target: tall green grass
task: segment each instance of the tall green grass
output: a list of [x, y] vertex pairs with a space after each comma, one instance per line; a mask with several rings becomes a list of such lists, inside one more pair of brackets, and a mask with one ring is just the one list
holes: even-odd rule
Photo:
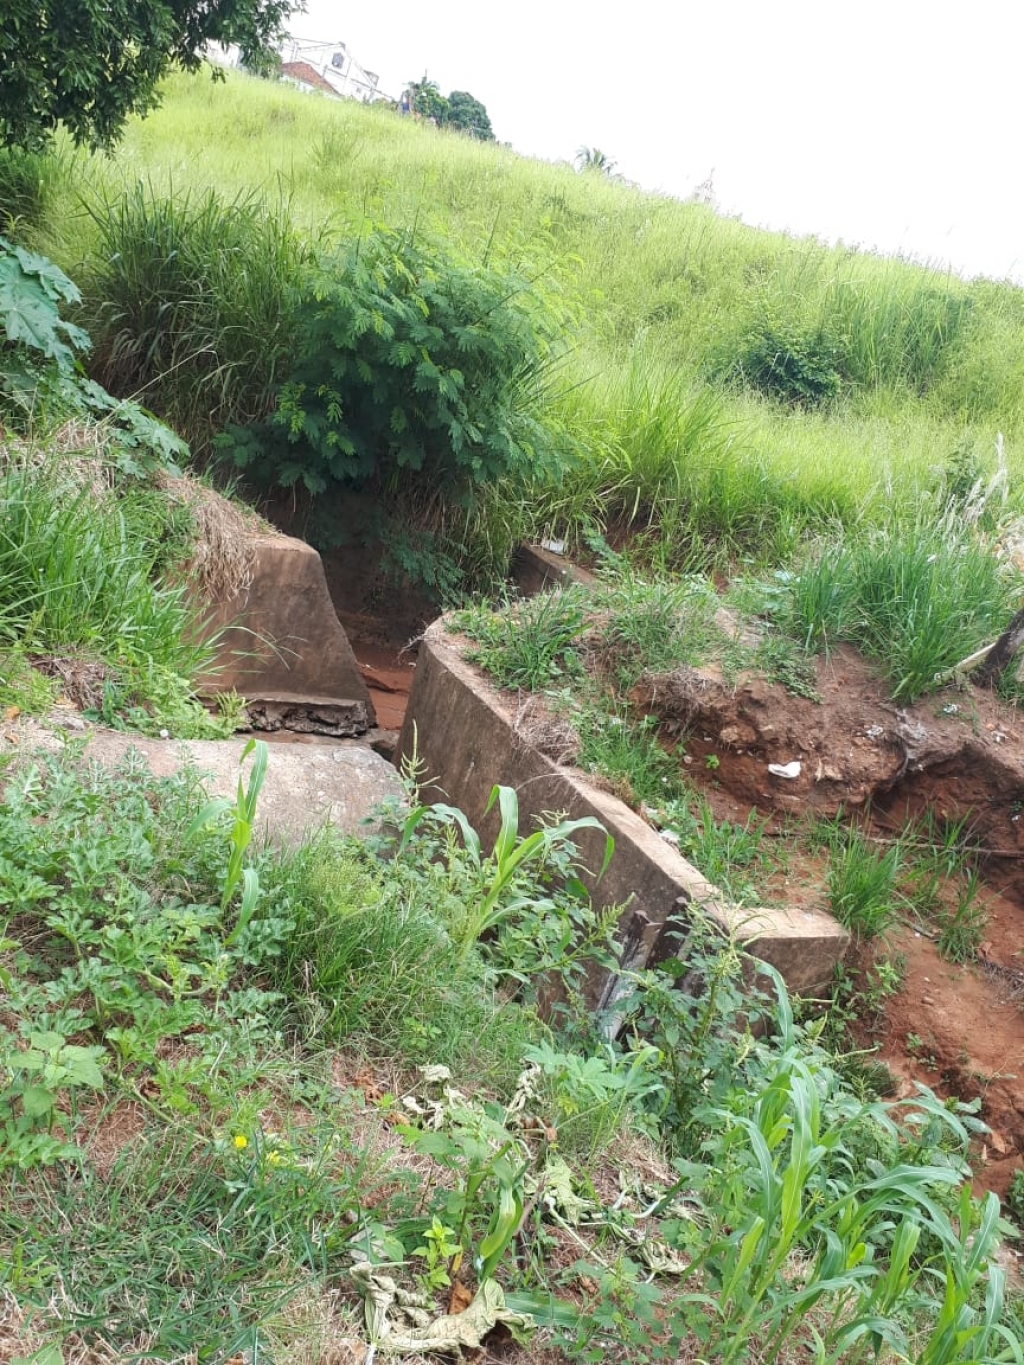
[[1020, 602], [1024, 584], [1019, 573], [1000, 564], [990, 549], [953, 513], [938, 521], [926, 513], [907, 523], [892, 519], [885, 525], [824, 545], [797, 576], [792, 586], [790, 626], [808, 647], [821, 648], [846, 639], [881, 662], [895, 699], [911, 701], [936, 685], [962, 659], [999, 634]]
[[104, 495], [82, 477], [83, 470], [23, 460], [10, 463], [0, 477], [0, 640], [40, 653], [92, 652], [96, 658], [146, 660], [189, 678], [210, 658], [209, 648], [191, 638], [196, 615], [183, 586], [158, 585], [152, 571], [163, 550], [127, 500], [123, 506], [112, 493]]
[[[1017, 444], [1024, 408], [1024, 292], [1007, 284], [966, 280], [915, 264], [748, 228], [697, 203], [684, 203], [400, 120], [382, 109], [314, 98], [231, 72], [223, 84], [179, 75], [167, 83], [163, 108], [132, 126], [113, 161], [65, 151], [65, 169], [93, 216], [47, 215], [34, 233], [65, 266], [87, 265], [85, 321], [100, 338], [96, 364], [118, 386], [147, 385], [143, 397], [185, 424], [200, 446], [229, 413], [257, 411], [290, 346], [276, 303], [302, 244], [382, 225], [435, 230], [475, 260], [494, 253], [539, 273], [569, 273], [580, 320], [571, 330], [573, 352], [544, 397], [546, 417], [576, 434], [579, 456], [575, 473], [557, 489], [538, 490], [522, 480], [504, 483], [468, 514], [446, 508], [431, 519], [469, 561], [491, 564], [517, 534], [551, 532], [577, 542], [592, 525], [648, 541], [648, 558], [672, 568], [738, 557], [785, 561], [811, 528], [885, 518], [893, 502], [910, 507], [960, 442], [989, 450], [1002, 430], [1012, 473], [1020, 468]], [[818, 411], [754, 392], [741, 359], [751, 337], [764, 339], [765, 320], [798, 351], [823, 339], [836, 378]], [[213, 191], [234, 207], [235, 227], [220, 241], [208, 213]]]
[[225, 202], [212, 190], [164, 194], [139, 183], [122, 195], [99, 200], [89, 207], [99, 238], [86, 285], [93, 300], [94, 368], [105, 385], [123, 395], [137, 395], [181, 429], [202, 450], [215, 432], [231, 422], [242, 425], [265, 417], [296, 340], [294, 311], [287, 304], [310, 252], [295, 233], [284, 201], [269, 208], [255, 193], [245, 193]]

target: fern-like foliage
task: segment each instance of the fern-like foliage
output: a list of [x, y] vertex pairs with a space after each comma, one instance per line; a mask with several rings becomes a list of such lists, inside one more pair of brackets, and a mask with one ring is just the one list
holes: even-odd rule
[[542, 474], [559, 468], [557, 445], [542, 418], [538, 396], [555, 355], [559, 319], [533, 282], [518, 271], [457, 261], [445, 243], [407, 232], [380, 228], [323, 260], [310, 272], [297, 303], [299, 345], [287, 379], [279, 386], [275, 410], [264, 423], [230, 430], [220, 443], [238, 466], [266, 482], [288, 487], [300, 483], [315, 495], [333, 486], [392, 488], [413, 477], [452, 500], [467, 499], [477, 487], [514, 472]]

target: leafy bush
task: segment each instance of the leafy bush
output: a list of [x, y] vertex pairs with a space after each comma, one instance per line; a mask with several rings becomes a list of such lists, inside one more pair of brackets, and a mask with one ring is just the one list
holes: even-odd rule
[[82, 374], [78, 357], [89, 350], [91, 342], [85, 331], [59, 316], [61, 305], [81, 303], [78, 287], [52, 262], [0, 238], [0, 408], [16, 426], [46, 418], [55, 423], [72, 417], [104, 420], [113, 438], [113, 453], [126, 469], [176, 469], [175, 461], [188, 453], [184, 442], [132, 400], [119, 401]]
[[839, 262], [814, 252], [802, 257], [795, 252], [778, 260], [768, 276], [759, 282], [759, 297], [746, 323], [733, 338], [720, 342], [711, 368], [720, 378], [740, 380], [764, 395], [795, 406], [819, 408], [846, 391], [886, 387], [923, 394], [936, 383], [967, 328], [972, 310], [968, 291], [961, 283], [886, 263], [873, 273], [854, 257]]
[[845, 349], [841, 340], [825, 321], [804, 322], [794, 318], [783, 318], [771, 308], [766, 307], [740, 340], [735, 352], [724, 368], [726, 376], [740, 379], [765, 396], [795, 405], [811, 407], [824, 405], [839, 396], [844, 377]]
[[311, 267], [293, 304], [294, 352], [285, 381], [276, 387], [276, 409], [266, 422], [233, 429], [222, 444], [239, 466], [265, 482], [290, 487], [300, 482], [311, 492], [366, 485], [393, 490], [410, 479], [457, 500], [509, 473], [532, 479], [560, 468], [558, 449], [538, 412], [538, 392], [555, 345], [556, 319], [526, 274], [485, 264], [463, 265], [442, 243], [411, 233], [378, 228]]

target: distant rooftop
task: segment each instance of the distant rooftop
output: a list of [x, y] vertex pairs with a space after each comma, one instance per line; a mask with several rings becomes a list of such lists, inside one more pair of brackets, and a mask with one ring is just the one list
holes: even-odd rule
[[302, 61], [291, 61], [282, 63], [280, 73], [283, 78], [305, 85], [336, 97], [340, 97], [340, 92], [308, 62]]

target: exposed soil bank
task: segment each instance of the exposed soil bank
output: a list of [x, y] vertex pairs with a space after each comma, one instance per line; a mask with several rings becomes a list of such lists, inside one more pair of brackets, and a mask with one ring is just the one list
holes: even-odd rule
[[[1024, 1155], [1024, 850], [1024, 726], [1020, 713], [986, 690], [950, 687], [906, 708], [890, 703], [875, 669], [846, 648], [816, 665], [820, 703], [796, 696], [756, 675], [727, 682], [714, 667], [645, 677], [630, 698], [637, 711], [656, 716], [663, 743], [679, 752], [692, 781], [701, 783], [718, 819], [742, 820], [755, 809], [782, 832], [794, 816], [857, 814], [871, 836], [886, 842], [927, 811], [942, 823], [964, 822], [986, 883], [979, 899], [989, 919], [977, 963], [963, 968], [943, 960], [927, 930], [901, 925], [888, 936], [886, 949], [905, 958], [904, 985], [870, 1029], [861, 1030], [860, 1043], [875, 1048], [909, 1095], [920, 1081], [943, 1095], [981, 1101], [981, 1116], [994, 1132], [978, 1151], [979, 1184], [1004, 1194]], [[807, 858], [774, 890], [791, 905], [821, 910], [828, 904], [826, 862]], [[800, 765], [794, 777], [770, 773], [768, 765]]]

